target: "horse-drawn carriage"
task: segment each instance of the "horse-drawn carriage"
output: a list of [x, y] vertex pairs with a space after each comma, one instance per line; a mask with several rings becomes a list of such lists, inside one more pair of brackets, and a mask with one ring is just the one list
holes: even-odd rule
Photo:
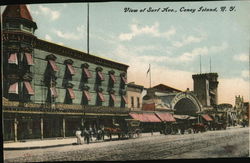
[[108, 127], [104, 127], [104, 134], [112, 139], [112, 135], [117, 135], [118, 137], [118, 139], [125, 138], [135, 138], [140, 136], [141, 131], [140, 126], [140, 122], [139, 120], [131, 119], [126, 119], [118, 123], [114, 123], [110, 126]]

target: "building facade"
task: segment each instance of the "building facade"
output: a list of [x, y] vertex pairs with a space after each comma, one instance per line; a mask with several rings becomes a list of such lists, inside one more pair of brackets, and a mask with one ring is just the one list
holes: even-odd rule
[[218, 104], [218, 95], [217, 90], [219, 82], [218, 81], [218, 74], [216, 73], [205, 73], [203, 74], [198, 74], [192, 75], [193, 81], [194, 92], [201, 103], [204, 107], [215, 106]]
[[142, 108], [142, 94], [144, 87], [140, 85], [135, 84], [135, 83], [132, 82], [127, 84], [127, 91], [128, 105], [127, 103], [128, 109], [129, 107], [131, 111], [140, 111]]
[[35, 30], [37, 30], [37, 26], [25, 5], [8, 5], [2, 15], [3, 21], [3, 53], [1, 58], [3, 66], [2, 83], [3, 81], [3, 111], [4, 125], [3, 132], [5, 141], [12, 140], [16, 141], [26, 139], [36, 138], [59, 137], [73, 136], [76, 128], [89, 126], [95, 128], [112, 122], [114, 118], [125, 117], [128, 115], [127, 100], [127, 72], [128, 66], [124, 64], [105, 59], [83, 52], [42, 40], [35, 36]]

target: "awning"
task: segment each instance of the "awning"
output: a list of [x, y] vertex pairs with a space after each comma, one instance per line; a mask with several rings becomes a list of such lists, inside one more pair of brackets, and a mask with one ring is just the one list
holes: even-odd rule
[[168, 113], [157, 113], [159, 112], [155, 113], [161, 120], [161, 121], [170, 122], [175, 122], [176, 121], [173, 116], [172, 114]]
[[19, 94], [18, 93], [18, 82], [15, 83], [10, 85], [8, 92], [9, 93]]
[[141, 122], [161, 122], [161, 120], [153, 113], [129, 113], [130, 116], [134, 119], [136, 119], [140, 121]]
[[127, 79], [123, 76], [121, 77], [123, 82], [126, 84], [127, 83]]
[[100, 92], [98, 92], [98, 96], [103, 103], [105, 100], [104, 95]]
[[34, 65], [33, 58], [32, 60], [32, 55], [29, 53], [25, 53], [25, 55], [28, 65]]
[[114, 94], [110, 94], [111, 97], [114, 103], [116, 100], [116, 99]]
[[71, 75], [75, 75], [76, 72], [74, 68], [71, 64], [67, 64], [67, 67]]
[[123, 95], [122, 98], [126, 104], [128, 103], [127, 100], [126, 96]]
[[189, 116], [187, 115], [173, 115], [174, 118], [183, 120], [188, 119], [189, 119]]
[[116, 78], [115, 78], [114, 74], [110, 74], [110, 77], [114, 83], [116, 82]]
[[83, 71], [85, 75], [87, 78], [91, 78], [91, 76], [92, 76], [90, 72], [87, 68], [83, 68]]
[[104, 79], [105, 81], [105, 79], [102, 72], [100, 71], [98, 71], [98, 75], [99, 79], [103, 81]]
[[34, 95], [35, 94], [33, 89], [30, 83], [31, 82], [24, 81], [24, 84], [27, 91], [29, 95]]
[[68, 91], [71, 99], [75, 99], [75, 94], [72, 88], [67, 88]]
[[54, 72], [55, 70], [56, 72], [59, 71], [59, 70], [55, 62], [56, 61], [50, 60], [49, 59], [49, 64], [50, 64]]
[[8, 59], [8, 63], [10, 64], [14, 64], [18, 65], [17, 53], [14, 53], [10, 54], [10, 55]]
[[87, 91], [83, 91], [85, 96], [86, 97], [89, 102], [91, 99], [90, 93]]
[[57, 92], [55, 87], [51, 87], [50, 89], [51, 93], [51, 96], [56, 97], [58, 96]]
[[208, 115], [206, 114], [201, 116], [207, 121], [213, 121], [213, 119]]

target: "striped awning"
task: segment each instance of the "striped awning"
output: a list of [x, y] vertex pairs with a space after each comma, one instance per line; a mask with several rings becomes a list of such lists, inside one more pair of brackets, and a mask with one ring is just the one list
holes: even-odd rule
[[50, 64], [54, 72], [55, 70], [56, 72], [60, 70], [59, 69], [56, 64], [55, 61], [51, 60], [49, 60], [49, 64]]
[[114, 94], [110, 94], [111, 98], [113, 101], [114, 103], [116, 100], [115, 95]]
[[103, 81], [104, 80], [105, 80], [103, 73], [100, 71], [98, 71], [98, 75], [99, 79]]
[[115, 83], [116, 82], [116, 78], [115, 78], [114, 74], [110, 74], [110, 76], [111, 80]]
[[10, 85], [8, 92], [9, 93], [18, 94], [18, 82], [15, 83]]
[[129, 113], [130, 116], [134, 119], [136, 119], [140, 121], [141, 122], [161, 122], [161, 120], [153, 113]]
[[74, 68], [71, 64], [67, 64], [67, 67], [71, 75], [75, 75], [76, 73], [75, 69]]
[[87, 91], [83, 91], [84, 94], [88, 101], [92, 100], [91, 99], [90, 93]]
[[29, 95], [34, 95], [35, 93], [30, 83], [31, 82], [24, 81], [24, 85]]
[[75, 94], [72, 88], [67, 88], [68, 91], [71, 99], [75, 99]]
[[105, 100], [103, 93], [99, 92], [98, 91], [98, 96], [101, 101], [104, 102]]
[[207, 121], [213, 121], [213, 119], [207, 114], [201, 116]]
[[25, 55], [28, 65], [34, 65], [33, 59], [31, 54], [29, 53], [25, 53]]
[[92, 76], [90, 72], [87, 68], [83, 68], [83, 71], [85, 75], [87, 78], [91, 78], [91, 76]]
[[175, 122], [176, 121], [172, 114], [170, 113], [162, 113], [156, 112], [158, 113], [154, 113], [162, 120], [160, 121], [169, 122]]
[[10, 54], [10, 55], [8, 59], [8, 63], [10, 64], [14, 64], [18, 65], [17, 53], [14, 53]]
[[122, 98], [127, 105], [128, 101], [127, 103], [127, 97], [123, 95]]

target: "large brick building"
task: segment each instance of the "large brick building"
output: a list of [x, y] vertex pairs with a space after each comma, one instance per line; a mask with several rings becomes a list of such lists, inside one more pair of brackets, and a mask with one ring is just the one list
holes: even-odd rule
[[3, 72], [2, 76], [3, 86], [3, 113], [4, 125], [3, 132], [5, 141], [14, 140], [14, 141], [32, 138], [63, 137], [74, 135], [74, 131], [77, 127], [84, 126], [98, 127], [101, 125], [105, 125], [120, 117], [128, 116], [127, 99], [126, 91], [127, 87], [126, 84], [127, 65], [109, 60], [49, 42], [37, 38], [34, 33], [37, 28], [37, 26], [25, 5], [10, 5], [5, 8], [2, 16], [3, 26], [3, 51], [2, 55]]

